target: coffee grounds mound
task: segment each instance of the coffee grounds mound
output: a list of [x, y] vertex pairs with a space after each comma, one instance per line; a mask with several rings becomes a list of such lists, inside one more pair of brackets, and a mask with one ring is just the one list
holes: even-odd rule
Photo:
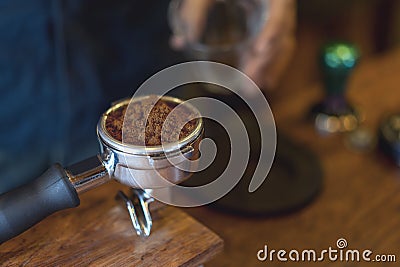
[[[136, 145], [157, 146], [161, 146], [161, 136], [163, 130], [163, 141], [167, 143], [176, 142], [177, 128], [184, 124], [179, 134], [179, 140], [183, 139], [195, 130], [197, 122], [195, 115], [190, 109], [181, 106], [177, 109], [176, 104], [166, 101], [161, 100], [157, 102], [157, 96], [151, 96], [140, 101], [131, 103], [127, 112], [128, 105], [124, 105], [109, 113], [106, 119], [105, 126], [108, 133], [115, 139], [126, 144]], [[122, 140], [122, 130], [124, 126], [124, 140]], [[149, 112], [147, 119], [144, 116]], [[170, 114], [173, 109], [177, 110]], [[168, 114], [169, 116], [167, 121]]]

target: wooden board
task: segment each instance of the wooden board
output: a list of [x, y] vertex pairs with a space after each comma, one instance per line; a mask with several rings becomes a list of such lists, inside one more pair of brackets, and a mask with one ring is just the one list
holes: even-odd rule
[[204, 226], [177, 208], [165, 207], [153, 212], [153, 226], [152, 233], [148, 239], [137, 237], [126, 210], [113, 199], [117, 190], [124, 187], [113, 182], [81, 196], [81, 207], [56, 213], [21, 235], [0, 245], [0, 266], [7, 266], [197, 266], [206, 262], [222, 250], [223, 242], [219, 237]]

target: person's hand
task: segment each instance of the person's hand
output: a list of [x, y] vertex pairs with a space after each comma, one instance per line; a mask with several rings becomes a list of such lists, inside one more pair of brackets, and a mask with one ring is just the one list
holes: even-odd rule
[[199, 40], [202, 33], [206, 24], [207, 12], [215, 0], [186, 0], [182, 2], [180, 18], [182, 21], [181, 25], [186, 27], [179, 29], [184, 32], [176, 33], [171, 37], [170, 43], [172, 48], [179, 50], [183, 49], [188, 44], [196, 42]]
[[283, 72], [290, 60], [296, 44], [295, 36], [296, 20], [296, 0], [270, 0], [269, 15], [266, 23], [256, 40], [244, 56], [242, 65], [242, 69], [259, 87], [266, 89], [273, 89], [277, 86]]
[[[291, 57], [295, 47], [296, 7], [296, 0], [269, 0], [269, 5], [267, 6], [268, 18], [263, 28], [252, 44], [242, 56], [240, 68], [260, 87], [266, 89], [272, 89], [277, 86], [280, 78]], [[215, 0], [188, 0], [183, 2], [182, 11], [182, 18], [186, 26], [184, 34], [171, 36], [171, 46], [176, 49], [183, 49], [188, 43], [195, 42], [200, 37], [205, 25], [208, 8], [212, 5]], [[252, 94], [252, 92], [247, 93]]]

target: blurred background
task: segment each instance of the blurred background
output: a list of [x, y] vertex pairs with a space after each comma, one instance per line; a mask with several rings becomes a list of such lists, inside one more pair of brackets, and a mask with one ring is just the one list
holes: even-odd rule
[[[310, 83], [314, 82], [319, 78], [318, 61], [318, 51], [324, 43], [334, 40], [344, 40], [354, 43], [359, 49], [363, 60], [385, 52], [398, 46], [399, 42], [399, 23], [398, 13], [400, 9], [399, 4], [395, 1], [388, 0], [378, 1], [364, 1], [360, 0], [344, 1], [319, 1], [315, 0], [307, 1], [298, 0], [298, 8], [297, 51], [288, 72], [287, 76], [293, 77], [300, 82]], [[301, 68], [295, 65], [298, 64], [310, 64], [309, 66]], [[282, 87], [286, 87], [285, 80]], [[303, 88], [309, 88], [309, 86], [304, 85]]]
[[[275, 266], [309, 266], [309, 263], [260, 262], [256, 258], [256, 252], [267, 244], [269, 249], [310, 248], [323, 248], [332, 245], [340, 238], [346, 238], [352, 248], [370, 247], [377, 251], [390, 251], [399, 256], [400, 234], [398, 230], [400, 200], [399, 196], [400, 174], [398, 168], [388, 162], [376, 146], [365, 150], [349, 145], [349, 134], [343, 133], [325, 136], [315, 133], [312, 122], [308, 118], [311, 107], [323, 99], [325, 94], [320, 60], [321, 50], [325, 44], [339, 40], [353, 43], [360, 50], [359, 64], [349, 78], [347, 86], [346, 97], [366, 116], [360, 128], [367, 129], [368, 135], [372, 134], [375, 143], [379, 126], [387, 114], [400, 112], [400, 91], [397, 85], [400, 80], [396, 78], [399, 58], [400, 24], [399, 20], [400, 3], [392, 0], [372, 1], [353, 0], [343, 1], [298, 0], [298, 21], [296, 35], [298, 45], [277, 89], [267, 93], [277, 124], [278, 134], [278, 148], [280, 144], [279, 132], [314, 152], [321, 162], [323, 173], [323, 187], [318, 196], [307, 206], [299, 211], [279, 217], [246, 219], [239, 216], [226, 215], [204, 208], [189, 210], [191, 214], [220, 235], [225, 241], [224, 252], [216, 257], [208, 266], [264, 266], [268, 264]], [[368, 266], [368, 263], [323, 262], [320, 266]], [[387, 266], [396, 266], [387, 262]]]

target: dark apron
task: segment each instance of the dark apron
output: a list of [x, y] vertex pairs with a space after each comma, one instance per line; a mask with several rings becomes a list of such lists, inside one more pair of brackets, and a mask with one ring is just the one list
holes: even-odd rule
[[98, 151], [95, 129], [99, 117], [111, 101], [132, 95], [137, 87], [153, 74], [177, 61], [177, 55], [171, 52], [168, 45], [169, 31], [167, 21], [167, 9], [168, 1], [102, 0], [39, 0], [35, 1], [17, 0], [0, 0], [0, 190], [0, 194], [33, 179], [53, 162], [68, 164], [94, 154]]

